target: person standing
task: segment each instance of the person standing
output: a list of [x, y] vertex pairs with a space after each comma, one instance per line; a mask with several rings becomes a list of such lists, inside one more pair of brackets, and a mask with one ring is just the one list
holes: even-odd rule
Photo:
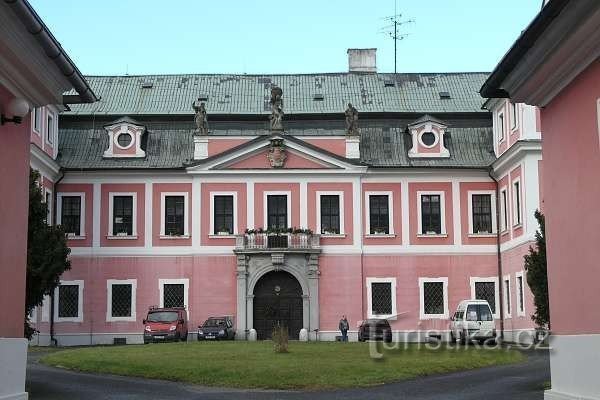
[[348, 341], [348, 337], [347, 333], [349, 329], [349, 325], [348, 320], [347, 320], [345, 315], [343, 315], [339, 323], [339, 330], [341, 331], [342, 335], [342, 342], [346, 342]]

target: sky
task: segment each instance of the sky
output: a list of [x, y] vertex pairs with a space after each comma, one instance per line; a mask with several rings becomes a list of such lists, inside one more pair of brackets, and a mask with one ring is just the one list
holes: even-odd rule
[[398, 72], [442, 72], [491, 71], [540, 9], [542, 0], [305, 0], [299, 1], [270, 0], [29, 0], [32, 5], [84, 75], [120, 75], [202, 73], [226, 73], [269, 74], [347, 72], [347, 48], [377, 48], [378, 72], [394, 72], [394, 44], [392, 39], [380, 30], [390, 23], [385, 17], [402, 14], [400, 21], [415, 20], [401, 26], [398, 31], [409, 35], [398, 42]]

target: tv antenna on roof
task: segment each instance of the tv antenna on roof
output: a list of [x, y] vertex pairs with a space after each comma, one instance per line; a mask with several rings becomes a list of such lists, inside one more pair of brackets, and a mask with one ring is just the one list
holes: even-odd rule
[[394, 40], [394, 74], [398, 73], [397, 72], [397, 42], [406, 38], [410, 33], [404, 33], [398, 32], [398, 28], [404, 25], [415, 22], [415, 19], [403, 19], [403, 15], [400, 13], [396, 13], [397, 5], [395, 2], [395, 11], [394, 15], [381, 18], [391, 24], [387, 25], [380, 29], [379, 33], [385, 34], [390, 37]]

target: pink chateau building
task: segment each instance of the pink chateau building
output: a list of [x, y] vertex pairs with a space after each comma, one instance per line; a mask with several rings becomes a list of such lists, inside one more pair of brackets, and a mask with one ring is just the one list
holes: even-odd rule
[[296, 339], [304, 328], [310, 340], [334, 340], [341, 314], [349, 316], [351, 340], [356, 340], [356, 327], [360, 320], [377, 317], [390, 319], [395, 340], [422, 341], [430, 334], [448, 338], [449, 319], [460, 299], [487, 298], [506, 340], [532, 342], [534, 334], [532, 295], [526, 284], [523, 260], [537, 227], [533, 214], [540, 205], [540, 114], [534, 107], [481, 98], [478, 92], [488, 73], [388, 74], [376, 73], [374, 49], [350, 49], [348, 73], [295, 75], [219, 75], [91, 76], [86, 78], [101, 100], [92, 105], [75, 105], [61, 114], [52, 155], [39, 165], [52, 206], [52, 222], [67, 227], [72, 254], [72, 269], [64, 274], [60, 287], [33, 316], [40, 332], [35, 343], [69, 345], [112, 343], [116, 337], [135, 344], [142, 341], [142, 321], [149, 306], [186, 306], [192, 329], [213, 315], [233, 315], [239, 339], [269, 337], [272, 324], [281, 320]]

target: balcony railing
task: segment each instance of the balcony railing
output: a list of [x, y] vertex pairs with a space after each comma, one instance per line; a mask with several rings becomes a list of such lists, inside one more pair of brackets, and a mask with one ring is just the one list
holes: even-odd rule
[[320, 248], [320, 236], [315, 234], [307, 233], [281, 233], [277, 234], [269, 233], [249, 233], [236, 236], [236, 250], [311, 250]]

